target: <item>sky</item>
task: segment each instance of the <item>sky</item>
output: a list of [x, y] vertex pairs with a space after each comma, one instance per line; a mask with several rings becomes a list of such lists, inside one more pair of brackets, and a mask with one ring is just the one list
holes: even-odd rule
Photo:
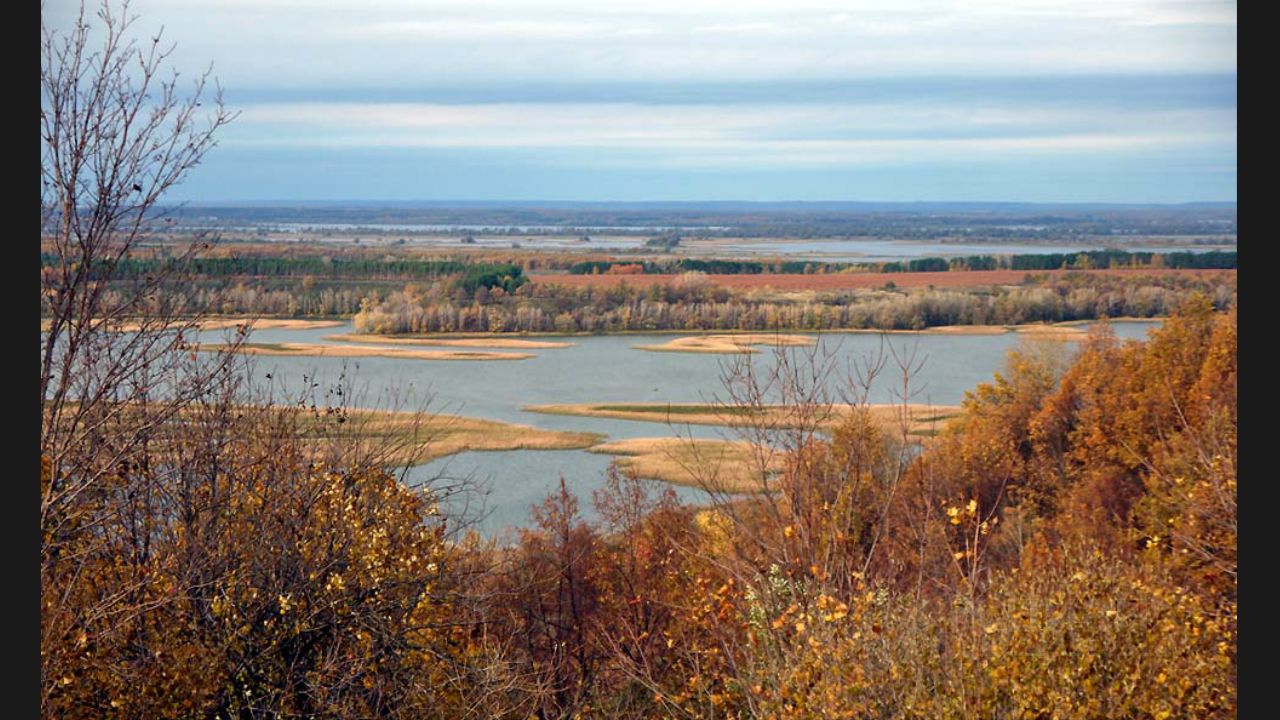
[[[888, 0], [828, 2], [817, 0], [600, 0], [590, 3], [541, 0], [133, 0], [139, 38], [157, 32], [176, 46], [171, 63], [189, 77], [211, 66], [237, 119], [220, 131], [216, 146], [170, 197], [193, 202], [321, 200], [759, 200], [1107, 202], [1168, 203], [1236, 200], [1236, 3], [1211, 0]], [[42, 18], [49, 27], [67, 27], [79, 4], [63, 0], [45, 0]]]

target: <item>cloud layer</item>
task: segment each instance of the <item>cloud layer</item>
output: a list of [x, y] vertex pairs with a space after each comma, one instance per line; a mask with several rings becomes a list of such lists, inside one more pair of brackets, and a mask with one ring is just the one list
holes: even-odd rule
[[[315, 3], [298, 0], [148, 0], [132, 5], [145, 32], [163, 24], [180, 68], [201, 68], [212, 58], [228, 99], [243, 114], [183, 192], [202, 199], [327, 198], [465, 198], [499, 199], [515, 189], [496, 174], [518, 172], [538, 179], [535, 197], [599, 199], [800, 199], [822, 187], [826, 199], [970, 199], [975, 189], [991, 195], [975, 199], [1165, 201], [1234, 199], [1236, 150], [1236, 4], [1155, 0], [835, 2], [664, 0], [575, 4], [540, 1], [419, 2], [407, 0]], [[64, 1], [45, 4], [46, 22], [63, 25], [72, 8]], [[574, 180], [575, 173], [595, 173], [617, 192]], [[317, 167], [332, 167], [328, 184], [313, 177]], [[1086, 182], [1090, 161], [1104, 177]]]

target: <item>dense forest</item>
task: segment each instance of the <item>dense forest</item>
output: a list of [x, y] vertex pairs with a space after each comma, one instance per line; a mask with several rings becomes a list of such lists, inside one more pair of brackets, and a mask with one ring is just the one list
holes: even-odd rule
[[1161, 253], [1107, 249], [1070, 253], [1054, 253], [958, 256], [950, 258], [928, 257], [899, 261], [855, 263], [826, 262], [809, 260], [771, 261], [682, 258], [637, 261], [619, 260], [597, 260], [574, 263], [566, 269], [571, 274], [668, 274], [694, 271], [712, 274], [804, 274], [860, 271], [881, 272], [935, 272], [1002, 269], [1027, 270], [1136, 268], [1154, 267], [1200, 269], [1236, 269], [1237, 253], [1233, 251], [1210, 251], [1199, 253], [1185, 251]]
[[[1027, 270], [1137, 268], [1236, 269], [1236, 251], [1178, 252], [1133, 252], [1113, 249], [1063, 253], [957, 256], [950, 258], [928, 257], [901, 261], [852, 263], [805, 260], [740, 260], [669, 257], [638, 260], [617, 259], [577, 260], [574, 254], [535, 252], [501, 254], [490, 252], [488, 257], [451, 256], [440, 259], [363, 252], [342, 257], [315, 248], [310, 253], [286, 255], [280, 252], [251, 252], [227, 256], [178, 259], [162, 257], [127, 257], [97, 274], [109, 273], [116, 282], [179, 269], [189, 276], [206, 281], [230, 278], [305, 278], [361, 280], [416, 280], [485, 271], [502, 266], [518, 266], [521, 271], [564, 271], [570, 274], [677, 274], [689, 271], [711, 274], [819, 274], [845, 272], [933, 272], [1006, 269]], [[41, 253], [41, 268], [55, 266], [60, 259], [52, 253]]]
[[484, 287], [470, 295], [450, 285], [415, 286], [364, 302], [354, 321], [360, 331], [385, 334], [447, 332], [556, 332], [560, 333], [674, 330], [757, 330], [920, 329], [949, 325], [1013, 324], [1097, 319], [1103, 317], [1156, 317], [1166, 315], [1194, 292], [1209, 293], [1219, 309], [1234, 304], [1235, 278], [1153, 277], [1115, 278], [1081, 274], [1038, 280], [1021, 286], [963, 290], [936, 289], [823, 292], [797, 298], [762, 291], [732, 290], [707, 283], [705, 278], [693, 273], [667, 285], [574, 288], [545, 282], [523, 285], [513, 293]]
[[[1235, 252], [1177, 253], [1164, 254], [1116, 251], [1063, 254], [923, 258], [897, 262], [850, 264], [829, 262], [703, 259], [670, 257], [639, 261], [611, 259], [583, 260], [573, 254], [528, 252], [417, 257], [360, 251], [334, 255], [318, 249], [286, 253], [264, 249], [230, 255], [178, 255], [164, 246], [148, 255], [125, 256], [108, 267], [87, 270], [86, 282], [111, 277], [102, 287], [108, 306], [117, 306], [154, 278], [181, 274], [183, 284], [163, 289], [190, 314], [261, 315], [284, 317], [349, 317], [359, 313], [380, 332], [483, 331], [595, 332], [613, 330], [662, 329], [871, 328], [906, 329], [971, 322], [1003, 322], [1002, 317], [1028, 317], [1028, 321], [1090, 319], [1106, 315], [1148, 316], [1165, 314], [1179, 299], [1166, 297], [1169, 284], [1151, 280], [1147, 290], [1128, 289], [1142, 299], [1117, 298], [1105, 279], [1096, 281], [1100, 307], [1085, 310], [1086, 298], [1045, 310], [1043, 297], [1013, 301], [1027, 312], [1002, 311], [978, 296], [960, 298], [958, 293], [941, 293], [927, 300], [883, 296], [870, 303], [852, 293], [816, 299], [817, 311], [787, 302], [748, 300], [718, 292], [689, 295], [687, 279], [640, 305], [637, 298], [565, 289], [525, 288], [530, 272], [623, 275], [675, 274], [695, 278], [700, 273], [721, 275], [924, 272], [1007, 269], [1034, 271], [1041, 270], [1156, 267], [1198, 269], [1235, 269]], [[411, 302], [396, 296], [409, 285], [424, 289], [423, 313], [435, 319], [412, 319]], [[62, 261], [54, 252], [41, 255], [42, 272], [52, 272]], [[575, 318], [587, 305], [608, 315], [598, 319]], [[540, 286], [555, 284], [556, 275], [540, 275]], [[49, 315], [49, 298], [43, 297], [42, 314]]]

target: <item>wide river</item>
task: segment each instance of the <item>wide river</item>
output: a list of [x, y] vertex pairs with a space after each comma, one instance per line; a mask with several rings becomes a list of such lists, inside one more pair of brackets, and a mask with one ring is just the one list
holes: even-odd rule
[[[527, 351], [536, 357], [512, 361], [434, 361], [413, 359], [245, 356], [260, 381], [269, 373], [278, 396], [291, 397], [313, 382], [323, 391], [346, 377], [355, 392], [357, 406], [384, 407], [394, 393], [415, 407], [429, 399], [428, 411], [484, 418], [556, 430], [590, 431], [605, 434], [610, 439], [688, 435], [710, 438], [729, 437], [725, 429], [703, 426], [673, 428], [661, 423], [540, 414], [522, 410], [525, 405], [609, 402], [626, 403], [707, 402], [726, 397], [722, 375], [732, 356], [636, 350], [633, 345], [664, 343], [675, 336], [669, 334], [561, 337], [574, 345], [568, 348]], [[592, 491], [602, 486], [612, 456], [580, 451], [463, 452], [409, 469], [410, 477], [444, 484], [462, 477], [488, 491], [484, 496], [470, 494], [467, 513], [478, 517], [479, 527], [488, 534], [529, 523], [530, 509], [564, 478], [568, 488], [577, 494], [585, 518], [596, 517], [590, 501]], [[945, 405], [959, 404], [965, 393], [1000, 369], [1007, 351], [1020, 343], [1019, 334], [985, 335], [832, 333], [818, 336], [817, 352], [842, 373], [888, 344], [904, 355], [912, 353], [920, 367], [911, 382], [912, 402]], [[326, 343], [325, 336], [353, 331], [350, 326], [299, 330], [264, 329], [252, 332], [251, 343], [301, 342]], [[901, 376], [892, 359], [872, 387], [870, 402], [895, 402]], [[1157, 322], [1120, 322], [1112, 324], [1119, 337], [1142, 339]], [[762, 367], [775, 362], [774, 351], [766, 348], [751, 359]], [[702, 494], [694, 488], [677, 488], [681, 498], [695, 502]], [[219, 342], [225, 331], [211, 330], [201, 336], [205, 342]]]

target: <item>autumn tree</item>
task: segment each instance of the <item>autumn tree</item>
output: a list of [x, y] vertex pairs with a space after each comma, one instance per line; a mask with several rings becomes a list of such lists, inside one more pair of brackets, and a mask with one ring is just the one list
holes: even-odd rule
[[[154, 438], [181, 410], [225, 385], [231, 355], [200, 358], [188, 353], [196, 322], [167, 290], [176, 275], [162, 271], [116, 283], [116, 267], [139, 251], [142, 241], [160, 226], [159, 201], [213, 148], [215, 132], [233, 119], [216, 89], [209, 103], [206, 72], [189, 85], [163, 68], [173, 48], [158, 33], [139, 42], [128, 7], [105, 2], [93, 13], [81, 6], [70, 29], [49, 27], [42, 12], [41, 69], [41, 243], [52, 260], [41, 271], [41, 294], [45, 320], [41, 338], [41, 455], [42, 706], [65, 679], [60, 653], [86, 627], [118, 629], [139, 611], [140, 594], [149, 580], [124, 570], [143, 548], [124, 556], [103, 555], [101, 541], [119, 523], [129, 521], [128, 507], [158, 494], [152, 480], [159, 471], [152, 450]], [[119, 571], [111, 583], [94, 576], [104, 566]], [[178, 260], [191, 257], [198, 249], [195, 243]]]
[[580, 518], [577, 498], [567, 490], [562, 477], [557, 491], [549, 494], [542, 504], [533, 508], [535, 527], [521, 531], [520, 543], [511, 556], [500, 581], [509, 596], [499, 618], [514, 639], [522, 657], [521, 671], [535, 690], [531, 693], [532, 711], [544, 718], [571, 718], [589, 708], [605, 657], [598, 633], [601, 588], [599, 584], [599, 538], [597, 532]]
[[41, 713], [55, 717], [457, 717], [466, 706], [464, 634], [452, 619], [460, 592], [436, 496], [425, 489], [405, 486], [385, 470], [388, 455], [355, 440], [348, 392], [333, 402], [302, 396], [282, 399], [257, 390], [231, 352], [248, 330], [242, 326], [222, 353], [196, 352], [201, 308], [186, 307], [173, 289], [204, 245], [194, 242], [146, 275], [120, 271], [165, 226], [161, 200], [214, 146], [216, 132], [233, 119], [206, 73], [189, 85], [164, 69], [172, 49], [158, 34], [140, 37], [126, 4], [103, 3], [95, 14], [81, 7], [70, 29], [42, 26], [41, 119], [42, 306], [46, 315], [41, 337]]

